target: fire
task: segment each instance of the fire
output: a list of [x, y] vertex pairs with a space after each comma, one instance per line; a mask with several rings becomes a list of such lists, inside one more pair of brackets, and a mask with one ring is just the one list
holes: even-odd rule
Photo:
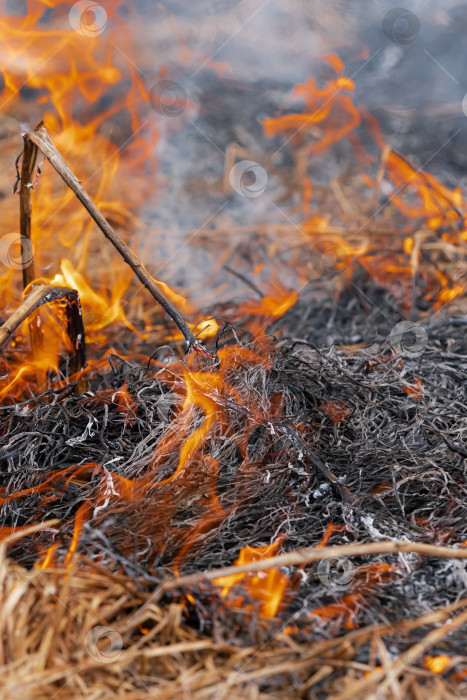
[[[1, 50], [4, 82], [1, 104], [3, 110], [10, 110], [19, 102], [24, 86], [37, 91], [39, 98], [31, 105], [26, 118], [34, 123], [44, 119], [66, 159], [78, 163], [86, 185], [97, 204], [106, 215], [124, 225], [129, 221], [129, 208], [140, 205], [145, 195], [144, 178], [139, 177], [137, 187], [126, 186], [145, 162], [147, 170], [156, 165], [152, 155], [157, 139], [157, 125], [154, 119], [148, 120], [149, 100], [148, 90], [135, 66], [134, 48], [117, 11], [120, 1], [112, 0], [99, 10], [99, 17], [93, 17], [92, 12], [76, 17], [76, 3], [60, 3], [49, 0], [27, 0], [24, 16], [0, 15]], [[139, 333], [124, 311], [123, 301], [132, 279], [131, 272], [117, 259], [101, 246], [96, 256], [96, 233], [87, 213], [52, 173], [49, 165], [42, 163], [42, 175], [36, 178], [32, 200], [32, 237], [37, 280], [51, 274], [52, 284], [70, 287], [79, 291], [89, 341], [104, 345], [109, 337], [103, 330], [118, 322]], [[60, 351], [66, 343], [53, 314], [40, 311], [47, 344], [40, 356], [28, 361], [22, 352], [9, 358], [8, 377], [1, 382], [1, 395], [19, 397], [21, 388], [36, 377], [36, 370], [58, 374]], [[20, 300], [18, 267], [7, 267], [3, 256], [0, 271], [0, 303], [4, 309], [13, 310]], [[2, 213], [4, 232], [18, 230], [18, 198], [12, 196], [9, 208]], [[126, 114], [130, 127], [129, 138], [122, 134], [115, 139], [109, 127], [118, 115]], [[28, 337], [26, 321], [21, 330], [21, 336]], [[40, 21], [48, 10], [47, 25]], [[120, 197], [118, 188], [125, 188], [125, 197]], [[59, 274], [57, 254], [62, 256]], [[122, 93], [121, 86], [125, 81], [128, 87]], [[114, 46], [117, 35], [120, 51]], [[135, 13], [134, 26], [140, 21]]]
[[[113, 0], [79, 16], [74, 2], [59, 3], [48, 0], [28, 0], [24, 16], [0, 15], [4, 86], [2, 97], [2, 109], [10, 109], [20, 101], [21, 89], [26, 85], [40, 94], [26, 117], [33, 123], [44, 120], [59, 149], [84, 177], [83, 183], [102, 212], [119, 226], [137, 228], [140, 224], [132, 211], [140, 207], [152, 185], [147, 177], [156, 165], [153, 155], [158, 139], [157, 123], [151, 106], [150, 81], [144, 81], [137, 67], [138, 59], [128, 29], [128, 16], [123, 20], [119, 14], [120, 0]], [[141, 315], [140, 294], [131, 289], [132, 272], [107, 246], [103, 246], [87, 213], [51, 171], [47, 163], [41, 160], [41, 173], [33, 182], [32, 209], [32, 235], [36, 280], [79, 290], [88, 342], [104, 347], [117, 324], [125, 326], [143, 340], [148, 337], [130, 320], [124, 299], [129, 297]], [[61, 354], [68, 343], [55, 314], [41, 311], [41, 322], [47, 341], [43, 350], [33, 358], [25, 358], [28, 332], [27, 321], [21, 327], [21, 343], [15, 342], [17, 354], [10, 354], [0, 387], [0, 396], [18, 399], [40, 371], [42, 384], [60, 380]], [[12, 311], [20, 301], [19, 285], [21, 273], [2, 264], [0, 268], [0, 303], [5, 310]], [[160, 279], [157, 284], [184, 314], [197, 315], [197, 309], [184, 297]], [[219, 328], [214, 320], [190, 324], [200, 339], [213, 337]], [[3, 218], [5, 230], [14, 231], [18, 225], [18, 200], [11, 197], [9, 210]], [[137, 36], [141, 20], [132, 8], [126, 8], [131, 17], [131, 28]], [[144, 326], [151, 329], [156, 311], [153, 306], [145, 313]], [[114, 125], [123, 119], [128, 133], [120, 133]], [[47, 25], [40, 21], [48, 9]]]
[[[332, 232], [336, 214], [332, 209], [324, 217], [317, 215], [312, 204], [314, 188], [312, 178], [307, 173], [309, 160], [315, 155], [328, 152], [333, 145], [344, 139], [348, 140], [355, 153], [355, 160], [359, 167], [358, 176], [363, 184], [379, 198], [382, 188], [396, 215], [403, 215], [401, 231], [425, 227], [424, 239], [437, 236], [439, 243], [431, 243], [430, 247], [439, 249], [440, 255], [448, 255], [447, 242], [451, 247], [449, 254], [461, 256], [464, 234], [464, 215], [465, 205], [460, 187], [450, 190], [432, 175], [414, 167], [408, 160], [385, 144], [376, 120], [363, 109], [357, 110], [348, 93], [353, 93], [354, 83], [343, 75], [344, 66], [339, 57], [331, 54], [323, 57], [336, 75], [330, 78], [325, 86], [320, 88], [314, 78], [296, 86], [292, 98], [301, 99], [305, 106], [303, 111], [265, 119], [263, 123], [265, 134], [270, 138], [283, 134], [296, 150], [302, 174], [304, 220], [301, 225], [303, 236], [322, 256], [323, 265], [345, 273], [349, 280], [357, 261], [381, 285], [389, 290], [404, 311], [410, 310], [414, 278], [418, 275], [424, 279], [426, 298], [434, 302], [435, 310], [451, 302], [465, 291], [464, 287], [450, 271], [441, 278], [428, 266], [421, 264], [424, 245], [416, 245], [413, 236], [407, 234], [394, 251], [386, 235], [382, 247], [386, 249], [383, 254], [373, 252], [371, 240], [365, 233], [371, 221], [366, 215], [358, 224], [358, 207], [344, 199], [337, 184], [337, 210], [344, 209], [343, 221], [348, 232], [341, 235]], [[358, 137], [358, 128], [364, 124], [381, 150], [381, 158], [379, 164], [363, 148]], [[347, 213], [353, 210], [355, 222], [349, 231]], [[376, 202], [373, 206], [376, 216], [384, 208]], [[368, 194], [362, 194], [362, 203], [368, 200]], [[452, 265], [446, 265], [446, 271], [451, 270]], [[375, 178], [375, 166], [379, 169]]]
[[[216, 320], [211, 318], [212, 319], [203, 319], [196, 324], [187, 322], [189, 327], [198, 339], [203, 339], [215, 337], [219, 330], [219, 326]], [[172, 335], [167, 336], [167, 340], [183, 340], [183, 336], [180, 332]]]
[[[73, 3], [58, 3], [47, 0], [28, 0], [25, 16], [0, 16], [5, 85], [2, 106], [7, 110], [17, 103], [23, 85], [41, 92], [30, 118], [43, 118], [65, 158], [80, 165], [85, 185], [105, 215], [122, 227], [140, 225], [133, 212], [143, 202], [149, 186], [143, 175], [155, 167], [153, 152], [158, 139], [157, 121], [146, 117], [152, 96], [138, 69], [137, 53], [118, 11], [120, 0], [110, 0], [96, 17], [92, 12], [76, 19]], [[422, 221], [428, 232], [442, 231], [442, 242], [454, 255], [465, 235], [461, 189], [450, 190], [429, 174], [419, 170], [385, 144], [375, 119], [351, 101], [355, 86], [338, 55], [323, 55], [325, 82], [313, 78], [296, 86], [291, 99], [304, 104], [304, 109], [264, 119], [264, 131], [269, 138], [282, 134], [296, 148], [300, 147], [304, 219], [300, 225], [303, 237], [321, 256], [324, 266], [350, 278], [357, 263], [391, 292], [405, 311], [410, 307], [415, 278], [421, 275], [435, 310], [459, 297], [464, 286], [446, 270], [433, 273], [422, 264], [422, 249], [413, 234], [404, 236], [399, 249], [376, 254], [363, 224], [353, 236], [329, 231], [335, 212], [317, 213], [312, 205], [314, 185], [306, 166], [307, 159], [329, 152], [336, 143], [347, 139], [355, 153], [361, 184], [379, 194], [383, 187], [390, 204], [411, 223]], [[80, 293], [88, 342], [105, 347], [115, 326], [121, 324], [143, 339], [148, 338], [128, 312], [137, 307], [140, 317], [143, 304], [132, 287], [132, 272], [106, 248], [99, 245], [94, 225], [69, 191], [64, 190], [45, 162], [33, 187], [33, 239], [37, 279], [44, 280], [49, 274], [53, 284], [72, 287]], [[60, 355], [67, 342], [53, 313], [40, 313], [47, 344], [40, 356], [25, 360], [27, 322], [21, 329], [22, 342], [9, 362], [0, 395], [18, 397], [39, 371], [43, 381], [60, 380]], [[272, 278], [261, 300], [251, 300], [238, 307], [237, 313], [248, 318], [247, 327], [256, 335], [262, 335], [269, 323], [285, 314], [297, 301], [300, 294]], [[9, 312], [17, 306], [19, 277], [16, 270], [6, 269], [0, 279], [0, 301]], [[376, 176], [374, 159], [365, 151], [358, 138], [358, 128], [365, 124], [382, 153]], [[157, 283], [183, 313], [201, 317], [189, 300], [163, 281]], [[188, 325], [199, 339], [213, 338], [219, 329], [215, 319], [192, 320]], [[128, 116], [129, 136], [114, 138], [111, 125], [124, 114]], [[17, 212], [14, 201], [3, 222], [10, 232], [16, 228]], [[144, 329], [152, 329], [154, 309], [144, 310]], [[137, 35], [140, 19], [131, 8], [131, 26]], [[40, 20], [46, 7], [50, 11], [46, 30]], [[170, 332], [167, 340], [181, 340], [181, 334]], [[307, 274], [300, 274], [300, 287], [307, 282]], [[132, 308], [124, 300], [134, 298]], [[256, 274], [264, 265], [255, 265]], [[307, 133], [313, 138], [304, 142]]]
[[[286, 592], [290, 584], [289, 578], [278, 569], [273, 567], [263, 572], [251, 573], [240, 573], [214, 579], [215, 584], [222, 587], [220, 594], [223, 599], [231, 594], [231, 589], [241, 583], [248, 597], [260, 602], [259, 612], [263, 617], [270, 618], [275, 617]], [[269, 545], [256, 547], [246, 546], [241, 549], [240, 554], [234, 564], [241, 566], [252, 562], [264, 560], [275, 554], [283, 539], [279, 539]], [[246, 597], [241, 594], [232, 599], [233, 604], [241, 607]]]
[[426, 656], [424, 662], [425, 667], [433, 672], [438, 674], [442, 673], [451, 662], [453, 660], [447, 655], [435, 656], [437, 657], [430, 656]]
[[[271, 138], [282, 136], [296, 150], [302, 195], [300, 233], [308, 248], [320, 254], [323, 277], [331, 271], [349, 282], [357, 264], [392, 294], [406, 311], [418, 276], [425, 282], [423, 292], [436, 310], [463, 294], [464, 286], [451, 274], [451, 262], [467, 238], [461, 189], [450, 190], [428, 173], [422, 172], [384, 143], [376, 121], [353, 103], [354, 82], [344, 75], [345, 67], [338, 55], [324, 55], [327, 81], [306, 80], [293, 91], [294, 112], [264, 119], [264, 133]], [[121, 0], [108, 0], [101, 18], [80, 17], [78, 25], [68, 17], [74, 3], [55, 0], [28, 0], [24, 17], [0, 17], [0, 36], [4, 83], [2, 109], [22, 108], [19, 97], [25, 84], [40, 95], [25, 118], [35, 122], [44, 119], [60, 150], [80, 173], [98, 208], [124, 232], [138, 228], [137, 210], [152, 192], [147, 175], [155, 169], [154, 151], [158, 140], [157, 120], [147, 118], [152, 96], [137, 67], [137, 53], [117, 11]], [[41, 482], [14, 494], [0, 488], [0, 504], [34, 494], [38, 496], [38, 518], [72, 486], [87, 487], [85, 499], [75, 510], [64, 564], [69, 565], [79, 546], [86, 522], [101, 522], [112, 509], [129, 512], [147, 505], [147, 516], [139, 534], [156, 547], [164, 548], [163, 534], [152, 521], [157, 508], [167, 514], [167, 523], [176, 511], [182, 494], [199, 495], [200, 520], [181, 533], [174, 571], [208, 530], [229, 512], [215, 489], [221, 463], [206, 450], [216, 431], [232, 442], [245, 469], [255, 467], [248, 454], [248, 441], [254, 429], [282, 418], [282, 398], [276, 394], [258, 403], [254, 394], [238, 388], [235, 376], [250, 369], [272, 370], [273, 352], [264, 336], [268, 323], [283, 316], [299, 299], [299, 290], [308, 280], [308, 270], [294, 291], [273, 275], [261, 298], [245, 302], [235, 311], [260, 343], [262, 352], [235, 346], [220, 348], [216, 364], [206, 366], [193, 359], [157, 367], [175, 398], [171, 419], [163, 429], [146, 468], [127, 478], [98, 463], [76, 464], [44, 473]], [[120, 326], [129, 330], [141, 341], [147, 340], [157, 311], [145, 308], [130, 271], [100, 239], [87, 214], [45, 162], [33, 185], [33, 239], [37, 279], [59, 286], [79, 290], [88, 342], [97, 345], [102, 357]], [[27, 356], [28, 325], [25, 321], [2, 362], [0, 398], [12, 401], [64, 380], [60, 359], [67, 342], [59, 303], [39, 312], [47, 343], [33, 359]], [[223, 599], [252, 611], [254, 600], [262, 617], [275, 618], [291, 586], [291, 580], [276, 567], [255, 573], [241, 573], [215, 580]], [[318, 212], [313, 199], [316, 188], [307, 166], [345, 138], [353, 150], [362, 209], [332, 183], [339, 207]], [[341, 620], [348, 629], [358, 624], [358, 614], [378, 585], [398, 572], [386, 563], [359, 567], [349, 590], [341, 599], [312, 611], [313, 620]], [[116, 419], [135, 426], [138, 419], [138, 400], [126, 386], [79, 399], [86, 408], [115, 411]], [[216, 318], [204, 318], [188, 298], [162, 281], [157, 281], [163, 291], [191, 321], [187, 324], [197, 338], [212, 339], [220, 328]], [[382, 194], [398, 227], [387, 249], [382, 254], [370, 235], [369, 209], [380, 213]], [[4, 266], [0, 280], [0, 304], [10, 313], [21, 299], [19, 269]], [[281, 546], [281, 537], [268, 545], [242, 547], [236, 565], [269, 559]], [[350, 415], [350, 407], [340, 400], [322, 402], [321, 407], [336, 426]], [[381, 152], [378, 160], [365, 151], [358, 137], [358, 128], [366, 126]], [[18, 203], [14, 196], [3, 218], [4, 233], [17, 230]], [[423, 265], [424, 244], [438, 251], [444, 263], [439, 271]], [[420, 377], [402, 388], [414, 401], [420, 401], [424, 391]], [[57, 544], [40, 553], [40, 567], [58, 561]], [[441, 673], [445, 657], [427, 657], [426, 666]], [[42, 29], [41, 19], [46, 8], [51, 11], [50, 29]], [[340, 526], [330, 525], [318, 547], [323, 545]], [[177, 341], [183, 336], [169, 331], [164, 338]], [[254, 265], [254, 275], [264, 270], [265, 262]], [[139, 19], [135, 13], [131, 20], [137, 35]], [[90, 30], [102, 32], [97, 43]]]
[[437, 310], [457, 297], [462, 295], [465, 290], [463, 285], [459, 284], [454, 284], [454, 286], [450, 288], [448, 287], [443, 289], [439, 292], [437, 301], [435, 302], [434, 309]]
[[[328, 127], [323, 137], [309, 149], [310, 153], [325, 150], [345, 136], [349, 134], [360, 124], [361, 118], [359, 113], [353, 104], [349, 96], [342, 93], [354, 91], [355, 86], [353, 81], [343, 76], [339, 76], [330, 80], [324, 88], [318, 89], [316, 79], [311, 79], [303, 84], [297, 85], [292, 97], [303, 99], [308, 110], [304, 113], [296, 113], [264, 121], [264, 129], [267, 136], [272, 137], [280, 132], [292, 131], [298, 133], [303, 129], [322, 122], [326, 121]], [[344, 66], [338, 57], [334, 56], [331, 61], [336, 72], [343, 72]]]
[[75, 517], [73, 535], [65, 560], [65, 565], [69, 564], [73, 555], [77, 549], [80, 537], [84, 523], [88, 520], [91, 510], [91, 504], [85, 501], [80, 507]]
[[[63, 259], [60, 266], [61, 272], [55, 275], [51, 285], [69, 287], [78, 290], [81, 302], [85, 310], [85, 325], [86, 331], [93, 339], [94, 333], [115, 322], [121, 322], [138, 335], [137, 329], [128, 320], [123, 309], [121, 301], [131, 281], [132, 275], [131, 270], [122, 269], [117, 272], [119, 278], [113, 285], [109, 294], [108, 289], [103, 284], [100, 294], [95, 291], [82, 273], [75, 269], [72, 262], [67, 259]], [[98, 334], [95, 342], [100, 342]]]
[[341, 625], [346, 629], [352, 629], [358, 627], [358, 616], [370, 599], [382, 584], [395, 578], [398, 574], [398, 566], [382, 563], [362, 565], [353, 572], [351, 580], [345, 582], [345, 587], [350, 590], [338, 600], [325, 606], [313, 609], [310, 613], [311, 618], [317, 616], [324, 621], [331, 621], [336, 629]]
[[[0, 489], [0, 505], [36, 494], [38, 498], [38, 513], [45, 513], [51, 502], [58, 500], [74, 485], [84, 488], [85, 498], [75, 513], [72, 533], [64, 563], [69, 562], [78, 548], [84, 524], [91, 520], [97, 523], [114, 509], [140, 513], [143, 503], [147, 516], [142, 524], [138, 517], [140, 534], [149, 538], [155, 548], [165, 546], [159, 517], [162, 508], [168, 523], [178, 504], [178, 500], [182, 495], [202, 494], [199, 504], [203, 511], [202, 518], [185, 533], [180, 533], [180, 553], [174, 557], [175, 571], [185, 555], [196, 546], [198, 538], [228, 515], [229, 510], [220, 504], [216, 489], [219, 464], [205, 449], [216, 430], [233, 441], [242, 457], [244, 468], [252, 468], [248, 453], [249, 437], [255, 428], [279, 417], [282, 405], [280, 397], [274, 395], [257, 407], [256, 393], [237, 389], [235, 385], [238, 374], [263, 370], [267, 373], [272, 367], [272, 351], [265, 339], [262, 345], [262, 354], [246, 348], [230, 346], [219, 349], [219, 365], [206, 370], [199, 370], [197, 357], [190, 357], [188, 364], [180, 362], [169, 367], [159, 366], [158, 374], [174, 395], [174, 415], [159, 439], [152, 458], [141, 475], [136, 478], [127, 478], [98, 463], [77, 464], [61, 469], [53, 469], [41, 475], [41, 480], [26, 489], [9, 494], [4, 487]], [[120, 420], [131, 425], [137, 420], [138, 406], [136, 398], [124, 386], [116, 390], [104, 390], [93, 396], [84, 396], [79, 400], [83, 409], [96, 416], [107, 407], [115, 412], [114, 420]], [[275, 578], [268, 579], [268, 602], [264, 609], [266, 615], [274, 609], [274, 592], [285, 584], [282, 575], [274, 574]], [[259, 590], [260, 575], [252, 584], [254, 592]], [[92, 420], [86, 430], [94, 430]], [[78, 445], [83, 436], [74, 439]], [[238, 425], [233, 431], [232, 421]]]
[[238, 312], [249, 318], [248, 327], [255, 336], [259, 336], [264, 334], [267, 327], [272, 321], [283, 316], [298, 300], [298, 293], [294, 290], [291, 291], [287, 289], [278, 281], [272, 281], [266, 285], [268, 293], [259, 300], [250, 300], [240, 305]]

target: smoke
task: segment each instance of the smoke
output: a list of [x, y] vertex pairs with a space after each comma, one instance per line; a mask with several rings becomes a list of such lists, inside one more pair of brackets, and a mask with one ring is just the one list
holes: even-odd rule
[[[464, 144], [467, 126], [467, 79], [464, 67], [467, 50], [467, 4], [446, 0], [355, 0], [348, 2], [337, 0], [248, 0], [187, 3], [175, 0], [156, 3], [142, 2], [137, 7], [147, 20], [147, 33], [137, 37], [146, 75], [174, 84], [165, 97], [156, 91], [154, 114], [160, 135], [156, 151], [159, 164], [150, 205], [142, 213], [148, 225], [169, 232], [172, 252], [189, 240], [189, 257], [199, 283], [204, 273], [198, 271], [209, 264], [209, 254], [196, 249], [199, 229], [251, 226], [275, 221], [294, 226], [300, 219], [274, 205], [283, 200], [298, 206], [301, 192], [293, 193], [293, 182], [283, 182], [291, 171], [290, 152], [264, 137], [263, 119], [304, 108], [293, 96], [294, 86], [311, 78], [323, 81], [332, 74], [323, 70], [323, 54], [336, 53], [344, 62], [345, 74], [355, 82], [354, 102], [377, 117], [387, 143], [442, 179], [449, 186], [463, 185], [467, 154]], [[267, 185], [261, 197], [244, 197], [229, 186], [229, 156], [234, 153], [234, 161], [243, 160], [254, 162], [268, 171]], [[164, 270], [180, 282], [189, 275], [179, 255]], [[329, 178], [335, 173], [335, 166], [328, 162]], [[347, 157], [342, 148], [338, 160]]]

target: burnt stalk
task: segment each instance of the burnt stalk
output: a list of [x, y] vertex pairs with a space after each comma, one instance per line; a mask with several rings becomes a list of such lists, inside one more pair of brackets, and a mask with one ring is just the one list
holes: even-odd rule
[[[37, 146], [24, 135], [24, 142], [19, 193], [20, 197], [21, 266], [22, 270], [23, 287], [25, 291], [35, 278], [34, 259], [31, 238], [31, 215], [32, 209], [31, 192], [38, 152]], [[38, 311], [34, 311], [29, 315], [28, 322], [33, 357], [37, 359], [43, 345], [44, 339], [40, 316]]]

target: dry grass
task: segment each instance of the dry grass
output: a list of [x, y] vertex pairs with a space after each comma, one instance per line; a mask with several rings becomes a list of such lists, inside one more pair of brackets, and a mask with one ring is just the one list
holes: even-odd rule
[[[350, 631], [333, 639], [309, 643], [295, 639], [272, 621], [256, 620], [257, 625], [264, 628], [265, 640], [261, 645], [242, 647], [223, 641], [220, 634], [203, 635], [187, 625], [182, 597], [176, 602], [156, 601], [160, 597], [130, 578], [112, 573], [83, 559], [75, 558], [68, 570], [25, 570], [7, 558], [4, 553], [8, 542], [19, 537], [18, 533], [2, 541], [0, 571], [0, 698], [52, 699], [155, 698], [167, 699], [186, 698], [221, 700], [225, 698], [331, 698], [338, 700], [372, 698], [444, 699], [464, 697], [467, 690], [467, 675], [458, 672], [467, 662], [467, 657], [453, 658], [442, 676], [422, 667], [419, 662], [444, 638], [467, 623], [467, 598], [421, 617], [396, 623], [372, 625]], [[420, 641], [396, 658], [390, 653], [391, 635], [400, 637], [419, 636]]]

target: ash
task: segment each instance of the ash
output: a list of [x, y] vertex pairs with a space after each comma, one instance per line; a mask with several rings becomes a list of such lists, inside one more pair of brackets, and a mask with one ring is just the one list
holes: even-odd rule
[[[1, 411], [1, 525], [15, 528], [53, 517], [61, 520], [60, 530], [41, 531], [18, 542], [9, 554], [28, 567], [54, 543], [57, 561], [63, 561], [71, 542], [76, 514], [88, 505], [77, 550], [86, 558], [132, 578], [141, 587], [154, 586], [172, 571], [187, 573], [231, 565], [245, 545], [256, 547], [281, 539], [281, 551], [317, 545], [331, 528], [329, 545], [394, 539], [456, 546], [467, 542], [465, 317], [454, 314], [419, 323], [426, 329], [426, 343], [410, 356], [402, 346], [395, 349], [387, 335], [394, 316], [375, 329], [371, 343], [362, 343], [368, 318], [361, 313], [355, 321], [355, 296], [343, 295], [332, 313], [332, 322], [318, 338], [309, 319], [310, 307], [298, 303], [274, 329], [281, 338], [265, 337], [256, 342], [228, 324], [217, 338], [220, 365], [197, 357], [179, 360], [163, 349], [143, 366], [111, 355], [107, 369], [91, 374], [85, 394], [74, 396], [72, 387]], [[465, 562], [414, 555], [393, 555], [351, 558], [352, 575], [323, 576], [316, 565], [283, 569], [293, 583], [279, 615], [281, 625], [291, 621], [306, 640], [332, 636], [345, 627], [402, 620], [455, 602], [465, 591], [467, 576]], [[188, 623], [221, 636], [227, 633], [242, 644], [267, 633], [244, 612], [225, 605], [207, 584], [200, 584]], [[205, 433], [206, 411], [199, 404], [186, 408], [186, 376], [201, 377], [208, 382], [198, 389], [216, 408], [215, 419]], [[203, 437], [174, 479], [183, 447], [195, 433]], [[448, 637], [451, 653], [464, 653], [461, 633]], [[352, 347], [327, 344], [328, 340], [358, 343]], [[408, 640], [395, 639], [398, 652]]]

